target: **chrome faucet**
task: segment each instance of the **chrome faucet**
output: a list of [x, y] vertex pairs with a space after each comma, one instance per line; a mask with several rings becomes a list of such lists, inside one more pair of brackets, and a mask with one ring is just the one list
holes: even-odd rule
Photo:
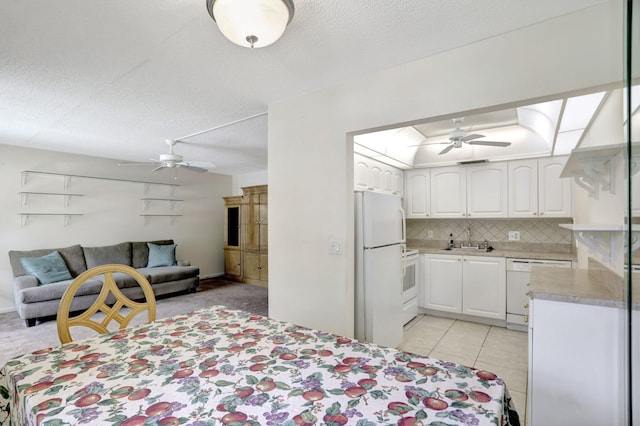
[[470, 225], [467, 229], [467, 234], [469, 247], [471, 247], [472, 246], [471, 233]]

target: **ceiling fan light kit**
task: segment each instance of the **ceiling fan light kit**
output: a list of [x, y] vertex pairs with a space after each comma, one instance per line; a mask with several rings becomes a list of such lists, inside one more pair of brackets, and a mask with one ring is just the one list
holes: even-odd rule
[[208, 12], [218, 26], [223, 35], [234, 43], [244, 47], [259, 48], [272, 44], [280, 38], [294, 15], [294, 5], [292, 0], [205, 0]]
[[153, 172], [169, 168], [173, 169], [182, 168], [193, 172], [204, 173], [208, 171], [208, 169], [204, 167], [215, 168], [215, 164], [208, 162], [198, 162], [184, 161], [183, 156], [175, 153], [174, 150], [174, 146], [180, 141], [172, 139], [167, 139], [166, 142], [169, 147], [169, 153], [165, 154], [160, 154], [158, 159], [151, 159], [151, 161], [147, 163], [118, 163], [118, 165], [125, 166], [134, 165], [134, 166], [151, 164], [151, 165], [155, 166], [152, 170]]

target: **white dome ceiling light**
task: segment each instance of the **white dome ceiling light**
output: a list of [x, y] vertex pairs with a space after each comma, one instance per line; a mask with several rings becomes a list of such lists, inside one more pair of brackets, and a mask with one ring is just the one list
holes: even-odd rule
[[224, 36], [234, 43], [244, 47], [259, 48], [267, 46], [275, 42], [281, 37], [294, 14], [294, 5], [292, 0], [207, 0], [206, 3], [208, 12], [217, 24]]

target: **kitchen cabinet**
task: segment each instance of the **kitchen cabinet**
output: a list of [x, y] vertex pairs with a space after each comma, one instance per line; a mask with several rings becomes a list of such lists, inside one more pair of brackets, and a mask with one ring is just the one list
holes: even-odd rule
[[[627, 380], [625, 359], [627, 345], [624, 331], [626, 318], [625, 309], [608, 306], [573, 303], [534, 298], [530, 302], [528, 388], [528, 424], [534, 426], [557, 425], [626, 425], [624, 408], [626, 397], [624, 387]], [[640, 327], [640, 316], [634, 315], [632, 328]], [[639, 364], [637, 355], [632, 363]], [[635, 372], [638, 365], [634, 365], [631, 370]]]
[[422, 306], [427, 309], [440, 311], [502, 320], [506, 320], [506, 268], [505, 258], [495, 257], [428, 254], [423, 257], [423, 284], [424, 288]]
[[431, 169], [431, 218], [459, 218], [463, 217], [482, 218], [498, 218], [507, 217], [508, 205], [508, 171], [506, 163], [493, 163], [475, 166], [465, 167], [456, 166]]
[[430, 176], [430, 169], [417, 169], [405, 172], [405, 191], [406, 195], [405, 200], [405, 212], [407, 218], [430, 218], [430, 193], [431, 189]]
[[354, 154], [354, 190], [379, 192], [402, 197], [404, 194], [404, 171], [373, 159], [358, 154]]
[[466, 174], [467, 216], [478, 218], [502, 218], [507, 217], [508, 207], [508, 171], [507, 164], [503, 162], [501, 163], [492, 163], [485, 165], [473, 166], [467, 167]]
[[241, 250], [237, 249], [224, 249], [224, 265], [225, 275], [228, 279], [239, 280], [242, 278], [242, 254]]
[[431, 217], [436, 218], [459, 218], [467, 216], [466, 199], [466, 168], [457, 166], [431, 169]]
[[560, 174], [568, 157], [551, 157], [542, 159], [508, 161], [509, 175], [509, 217], [518, 218], [549, 217], [572, 217], [572, 202], [571, 179], [561, 179]]

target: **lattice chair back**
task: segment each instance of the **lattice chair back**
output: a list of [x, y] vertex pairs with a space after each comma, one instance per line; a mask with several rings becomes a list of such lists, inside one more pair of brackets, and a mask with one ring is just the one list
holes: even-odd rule
[[[107, 328], [112, 321], [119, 323], [119, 330], [127, 327], [133, 318], [145, 311], [148, 311], [148, 322], [154, 321], [156, 316], [156, 302], [152, 287], [146, 278], [139, 272], [130, 266], [118, 264], [109, 264], [95, 267], [88, 270], [79, 275], [66, 290], [60, 302], [57, 314], [57, 328], [60, 341], [64, 344], [72, 341], [70, 328], [76, 326], [88, 327], [102, 334], [110, 332]], [[88, 309], [76, 316], [70, 318], [70, 311], [73, 299], [80, 287], [89, 279], [101, 274], [105, 275], [101, 291], [96, 300]], [[134, 278], [142, 289], [146, 300], [142, 302], [135, 301], [124, 295], [117, 285], [113, 276], [115, 272], [124, 273]], [[99, 312], [105, 313], [103, 320], [98, 321], [92, 317]], [[113, 305], [108, 304], [114, 297], [116, 301]], [[129, 308], [128, 312], [120, 311], [124, 308]], [[109, 298], [110, 294], [113, 298]]]

